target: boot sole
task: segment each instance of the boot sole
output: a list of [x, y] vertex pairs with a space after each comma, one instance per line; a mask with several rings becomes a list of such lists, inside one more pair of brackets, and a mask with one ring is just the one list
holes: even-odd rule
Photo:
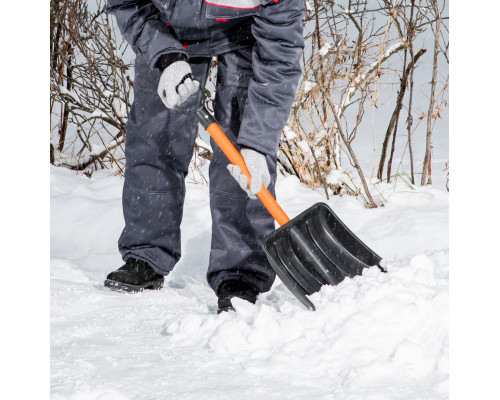
[[149, 290], [160, 290], [163, 286], [164, 282], [164, 278], [162, 278], [157, 280], [146, 283], [142, 285], [133, 285], [113, 280], [105, 279], [104, 286], [108, 287], [113, 290], [117, 291], [121, 291], [131, 293], [141, 292], [146, 289]]

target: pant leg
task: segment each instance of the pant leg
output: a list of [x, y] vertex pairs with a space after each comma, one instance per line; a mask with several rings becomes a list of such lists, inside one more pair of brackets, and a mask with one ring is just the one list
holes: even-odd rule
[[[119, 250], [124, 260], [131, 257], [148, 262], [157, 273], [166, 275], [171, 271], [181, 255], [180, 229], [185, 191], [185, 180], [192, 155], [197, 128], [197, 122], [194, 118], [166, 108], [157, 93], [157, 87], [160, 76], [160, 71], [151, 71], [141, 57], [137, 57], [135, 65], [134, 100], [126, 127], [126, 142], [125, 155], [126, 159], [125, 178], [122, 201], [125, 226], [118, 242]], [[210, 61], [209, 57], [190, 60], [194, 77], [204, 86], [207, 78]], [[191, 107], [201, 102], [201, 94], [197, 93], [183, 103], [183, 107]]]
[[[207, 280], [216, 293], [220, 284], [226, 280], [241, 279], [252, 285], [260, 292], [268, 291], [272, 285], [275, 275], [261, 247], [263, 237], [275, 229], [274, 220], [259, 200], [249, 199], [227, 170], [228, 160], [212, 139], [213, 157], [210, 164], [210, 200], [212, 219], [212, 236], [211, 249]], [[215, 102], [215, 119], [234, 145], [238, 135], [248, 90], [248, 84], [252, 74], [252, 48], [247, 48], [218, 56], [217, 88]], [[276, 157], [267, 156], [267, 163], [271, 175], [270, 192], [274, 195], [276, 175]]]

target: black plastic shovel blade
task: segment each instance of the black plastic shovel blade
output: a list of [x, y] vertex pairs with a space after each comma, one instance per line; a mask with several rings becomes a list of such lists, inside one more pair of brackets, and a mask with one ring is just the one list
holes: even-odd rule
[[315, 306], [306, 296], [318, 292], [323, 285], [336, 285], [346, 277], [352, 277], [362, 274], [363, 269], [380, 264], [381, 258], [361, 241], [338, 217], [325, 203], [317, 203], [284, 225], [265, 237], [263, 243], [263, 248], [272, 267], [285, 286], [310, 310], [315, 310]]

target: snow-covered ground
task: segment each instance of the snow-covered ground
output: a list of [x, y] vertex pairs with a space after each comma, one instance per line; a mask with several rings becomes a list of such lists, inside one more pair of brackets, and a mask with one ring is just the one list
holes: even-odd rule
[[412, 189], [404, 184], [377, 186], [387, 201], [385, 207], [369, 210], [351, 196], [335, 197], [326, 202], [323, 192], [310, 190], [291, 177], [280, 177], [277, 186], [278, 200], [291, 218], [318, 201], [325, 201], [358, 236], [383, 257], [387, 275], [372, 267], [361, 276], [334, 287], [326, 287], [311, 297], [317, 308], [315, 312], [306, 311], [278, 280], [271, 291], [260, 296], [256, 305], [235, 301], [237, 311], [216, 315], [216, 298], [204, 280], [210, 243], [210, 218], [207, 185], [188, 183], [182, 233], [183, 257], [161, 291], [149, 291], [133, 295], [114, 292], [102, 287], [106, 274], [122, 265], [115, 243], [122, 228], [121, 200], [122, 178], [99, 172], [90, 179], [61, 168], [51, 167], [51, 390], [53, 399], [91, 400], [136, 399], [298, 399], [373, 400], [448, 399], [448, 192], [430, 187]]

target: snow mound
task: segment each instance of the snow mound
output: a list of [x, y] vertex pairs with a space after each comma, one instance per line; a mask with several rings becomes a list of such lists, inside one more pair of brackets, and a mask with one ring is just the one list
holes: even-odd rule
[[218, 316], [195, 313], [166, 322], [162, 331], [173, 348], [186, 347], [214, 353], [214, 356], [230, 357], [235, 363], [245, 363], [245, 373], [266, 377], [285, 378], [290, 381], [314, 380], [318, 382], [330, 382], [333, 393], [339, 397], [353, 389], [371, 392], [382, 385], [390, 388], [395, 394], [386, 393], [385, 399], [397, 398], [403, 394], [427, 387], [430, 393], [439, 394], [440, 390], [428, 382], [439, 384], [447, 380], [448, 367], [435, 361], [447, 358], [448, 334], [447, 325], [448, 303], [447, 279], [438, 277], [446, 271], [446, 253], [431, 255], [420, 254], [408, 260], [394, 261], [385, 266], [390, 270], [386, 275], [376, 268], [367, 269], [363, 276], [348, 280], [335, 287], [328, 286], [310, 297], [317, 307], [316, 313], [298, 307], [296, 301], [288, 299], [279, 304], [272, 300], [275, 293], [260, 296], [256, 306], [239, 299], [234, 300], [235, 312], [228, 312]]
[[[188, 183], [182, 231], [183, 258], [166, 280], [164, 289], [130, 295], [107, 290], [102, 286], [105, 275], [122, 264], [115, 243], [123, 226], [120, 197], [123, 179], [98, 172], [90, 179], [60, 168], [51, 167], [51, 371], [52, 397], [57, 400], [189, 399], [217, 400], [265, 398], [271, 400], [293, 399], [378, 400], [444, 399], [448, 397], [448, 194], [432, 188], [407, 189], [380, 185], [379, 190], [386, 206], [372, 210], [365, 209], [357, 198], [337, 195], [326, 203], [369, 246], [382, 256], [386, 274], [375, 267], [365, 270], [362, 276], [345, 280], [335, 287], [327, 286], [310, 297], [318, 309], [314, 312], [306, 311], [278, 279], [269, 292], [260, 295], [255, 306], [238, 298], [233, 301], [236, 311], [216, 315], [217, 299], [205, 280], [210, 244], [210, 220], [208, 186]], [[293, 177], [280, 177], [277, 184], [278, 201], [291, 218], [318, 201], [325, 201], [322, 190], [312, 191]]]

